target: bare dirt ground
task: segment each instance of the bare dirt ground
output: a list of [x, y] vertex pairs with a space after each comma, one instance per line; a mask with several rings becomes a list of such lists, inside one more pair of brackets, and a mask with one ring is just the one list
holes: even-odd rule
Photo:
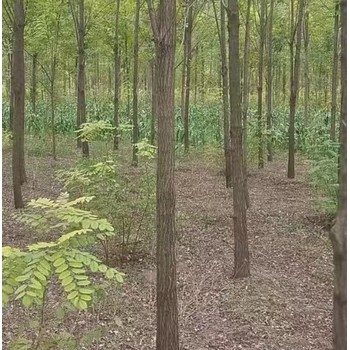
[[[252, 170], [249, 180], [251, 207], [248, 212], [248, 225], [251, 260], [251, 278], [238, 280], [233, 279], [232, 191], [225, 188], [222, 172], [218, 167], [196, 161], [182, 161], [177, 165], [176, 176], [177, 189], [178, 273], [179, 314], [181, 350], [214, 349], [218, 350], [253, 349], [274, 350], [331, 349], [332, 309], [332, 262], [331, 249], [326, 230], [317, 224], [318, 214], [312, 206], [313, 194], [307, 183], [307, 163], [299, 158], [296, 170], [297, 178], [292, 180], [286, 178], [286, 165], [284, 159], [278, 159], [261, 170]], [[128, 275], [123, 286], [111, 287], [109, 296], [93, 311], [83, 312], [68, 318], [56, 330], [87, 331], [97, 326], [105, 327], [106, 333], [87, 349], [147, 350], [155, 348], [155, 281], [154, 258], [147, 257], [141, 261], [120, 268]], [[53, 197], [59, 194], [60, 189], [54, 180], [55, 165], [48, 158], [32, 158], [27, 161], [29, 181], [24, 190], [25, 200], [42, 196]], [[23, 245], [33, 240], [31, 234], [13, 220], [10, 158], [5, 154], [3, 161], [3, 245]], [[23, 331], [18, 325], [35, 316], [12, 305], [3, 309], [3, 349], [9, 349], [9, 342]], [[60, 297], [50, 296], [50, 310], [57, 306]]]

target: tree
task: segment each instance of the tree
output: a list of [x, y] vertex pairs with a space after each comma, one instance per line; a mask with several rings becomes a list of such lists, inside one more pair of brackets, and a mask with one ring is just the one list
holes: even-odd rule
[[249, 255], [246, 216], [246, 206], [243, 175], [244, 177], [243, 160], [242, 123], [241, 99], [240, 84], [236, 83], [240, 81], [239, 40], [239, 12], [237, 0], [229, 0], [227, 9], [228, 19], [229, 58], [229, 77], [231, 122], [230, 129], [232, 148], [232, 169], [233, 181], [233, 207], [234, 213], [233, 222], [234, 226], [235, 256], [235, 267], [234, 276], [238, 278], [241, 277], [246, 277], [250, 276]]
[[176, 0], [160, 0], [157, 12], [154, 11], [151, 0], [148, 0], [148, 4], [156, 51], [156, 64], [158, 71], [156, 81], [158, 108], [157, 106], [158, 136], [157, 179], [157, 300], [157, 331], [156, 350], [179, 350], [178, 315], [176, 277], [176, 267], [175, 244], [176, 240], [175, 223], [175, 194], [174, 179], [175, 157], [175, 112], [174, 108], [175, 98], [175, 55], [176, 33]]
[[225, 8], [223, 3], [221, 1], [220, 10], [220, 25], [219, 23], [216, 9], [215, 5], [215, 1], [213, 0], [213, 6], [217, 27], [219, 38], [220, 45], [221, 63], [222, 87], [223, 118], [224, 131], [224, 145], [225, 167], [226, 187], [228, 188], [232, 187], [232, 153], [230, 136], [229, 113], [229, 93], [228, 76], [226, 40], [226, 31]]
[[[302, 24], [304, 9], [304, 0], [299, 0], [298, 4], [299, 8], [298, 14], [297, 23], [295, 27], [292, 31], [291, 44], [291, 55], [293, 55], [294, 32], [296, 32], [295, 59], [293, 64], [293, 57], [291, 57], [291, 64], [290, 89], [290, 102], [289, 123], [289, 127], [288, 131], [289, 137], [288, 169], [288, 178], [295, 178], [295, 123], [296, 103], [299, 86], [300, 58], [301, 44], [302, 28]], [[295, 22], [292, 18], [291, 23]], [[293, 4], [293, 0], [291, 0], [292, 6]]]
[[[79, 0], [78, 7], [78, 16], [74, 7], [74, 0], [70, 0], [71, 11], [73, 18], [78, 49], [78, 63], [77, 90], [77, 128], [80, 129], [82, 124], [86, 122], [86, 113], [85, 90], [85, 46], [86, 28], [85, 9], [84, 0]], [[81, 142], [82, 148], [82, 153], [85, 157], [89, 156], [89, 146], [86, 140], [82, 141], [78, 137], [78, 147]]]
[[304, 124], [307, 126], [309, 118], [309, 107], [310, 91], [310, 87], [309, 64], [309, 44], [310, 40], [309, 33], [309, 10], [306, 2], [305, 6], [304, 29], [303, 33], [304, 45]]
[[258, 168], [264, 168], [263, 147], [263, 131], [262, 114], [263, 92], [263, 78], [264, 56], [264, 48], [266, 28], [265, 17], [265, 9], [266, 5], [265, 0], [260, 0], [260, 28], [259, 49], [259, 53], [258, 76], [258, 85], [257, 89], [258, 95], [258, 140], [259, 144], [258, 149]]
[[22, 157], [22, 151], [24, 153], [24, 118], [25, 96], [25, 77], [24, 54], [24, 26], [25, 20], [23, 0], [16, 0], [14, 3], [14, 7], [13, 11], [14, 15], [14, 19], [13, 23], [14, 27], [13, 34], [14, 32], [13, 69], [13, 91], [14, 95], [13, 126], [13, 143], [12, 166], [13, 187], [15, 208], [24, 208], [21, 187], [23, 180], [25, 180], [24, 167], [24, 159]]
[[191, 65], [192, 37], [193, 15], [193, 8], [194, 4], [189, 1], [191, 0], [185, 0], [185, 12], [184, 45], [184, 56], [182, 78], [182, 95], [181, 112], [182, 118], [184, 125], [184, 146], [185, 152], [189, 152], [189, 98], [190, 94], [191, 72]]
[[272, 123], [272, 83], [273, 79], [272, 74], [272, 40], [273, 22], [274, 0], [270, 0], [270, 10], [268, 22], [267, 41], [267, 114], [266, 112], [267, 118], [267, 130], [268, 134], [267, 143], [267, 154], [268, 152], [267, 159], [268, 161], [272, 161], [272, 145], [271, 141]]
[[331, 120], [330, 137], [333, 142], [336, 138], [335, 132], [336, 128], [336, 121], [337, 99], [338, 77], [338, 43], [339, 21], [339, 0], [335, 0], [334, 23], [334, 28], [333, 51], [333, 55], [332, 78], [332, 84], [331, 115]]
[[120, 77], [121, 79], [120, 70], [120, 60], [119, 37], [119, 22], [120, 4], [120, 0], [116, 0], [115, 28], [114, 41], [114, 84], [115, 82], [114, 91], [114, 125], [115, 129], [114, 140], [114, 150], [117, 150], [119, 146], [119, 116], [120, 84], [121, 86]]
[[132, 121], [133, 125], [133, 135], [132, 139], [133, 145], [133, 149], [132, 164], [136, 166], [138, 165], [137, 146], [136, 145], [138, 141], [139, 136], [138, 117], [138, 91], [139, 87], [138, 86], [139, 74], [138, 70], [139, 62], [139, 28], [140, 8], [141, 4], [140, 0], [136, 0], [135, 18], [134, 31], [134, 59], [133, 82], [133, 117]]
[[333, 350], [345, 350], [347, 347], [347, 256], [347, 35], [346, 31], [347, 25], [347, 0], [340, 0], [340, 7], [341, 39], [341, 106], [340, 133], [340, 175], [338, 209], [336, 222], [331, 232], [330, 237], [332, 241], [334, 260], [334, 284], [333, 307]]

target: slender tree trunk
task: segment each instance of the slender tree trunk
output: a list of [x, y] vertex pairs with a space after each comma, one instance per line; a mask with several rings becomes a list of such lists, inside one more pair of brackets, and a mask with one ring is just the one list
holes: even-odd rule
[[14, 65], [13, 53], [9, 53], [9, 57], [10, 73], [10, 96], [9, 123], [9, 130], [12, 131], [13, 131], [13, 121], [14, 101], [14, 74], [13, 63]]
[[260, 27], [259, 50], [259, 54], [258, 77], [258, 85], [257, 89], [258, 95], [258, 141], [259, 144], [258, 147], [258, 168], [264, 168], [263, 145], [264, 144], [263, 137], [263, 129], [262, 114], [263, 105], [262, 107], [263, 99], [263, 78], [264, 56], [264, 47], [266, 27], [265, 18], [265, 0], [260, 0]]
[[125, 35], [125, 65], [126, 77], [127, 101], [127, 109], [126, 107], [127, 115], [127, 120], [130, 120], [130, 64], [131, 60], [129, 58], [128, 46], [128, 42], [127, 35]]
[[157, 114], [157, 104], [158, 106], [157, 97], [156, 74], [156, 58], [154, 58], [151, 63], [152, 67], [152, 107], [151, 126], [150, 141], [152, 145], [155, 145], [156, 132], [155, 131], [155, 121]]
[[133, 166], [137, 166], [138, 164], [137, 145], [139, 137], [138, 116], [138, 101], [139, 79], [138, 67], [139, 63], [139, 26], [140, 8], [141, 4], [140, 0], [136, 0], [136, 6], [134, 30], [134, 58], [133, 81], [133, 120], [132, 118], [133, 126], [133, 135], [132, 139], [133, 145], [133, 149], [132, 162]]
[[185, 26], [184, 49], [184, 62], [185, 78], [183, 87], [184, 102], [182, 110], [184, 125], [184, 146], [185, 152], [189, 152], [189, 101], [190, 93], [191, 71], [191, 50], [193, 14], [193, 4], [188, 0], [186, 2], [186, 13]]
[[21, 185], [22, 183], [22, 159], [21, 155], [24, 142], [24, 116], [25, 94], [24, 45], [24, 11], [23, 0], [16, 0], [14, 3], [14, 43], [13, 66], [14, 70], [13, 85], [14, 100], [13, 123], [13, 145], [12, 164], [13, 186], [15, 208], [23, 208], [24, 205], [22, 197]]
[[229, 83], [230, 89], [231, 133], [232, 146], [233, 150], [232, 154], [233, 166], [233, 206], [234, 212], [233, 219], [234, 227], [235, 261], [235, 267], [234, 276], [237, 278], [250, 276], [249, 255], [246, 216], [246, 207], [244, 187], [243, 151], [241, 97], [240, 84], [236, 84], [240, 81], [239, 52], [239, 13], [237, 0], [228, 0], [228, 23], [229, 45]]
[[32, 89], [31, 94], [32, 110], [35, 115], [36, 112], [36, 85], [37, 65], [37, 58], [38, 54], [36, 53], [34, 53], [32, 59]]
[[120, 4], [120, 0], [116, 0], [116, 8], [115, 23], [114, 46], [114, 84], [115, 82], [114, 91], [114, 128], [115, 126], [114, 135], [114, 150], [117, 150], [119, 146], [119, 107], [120, 103], [119, 99], [120, 95], [120, 65], [119, 42], [119, 22]]
[[198, 82], [198, 46], [196, 46], [195, 50], [195, 54], [194, 71], [194, 102], [193, 100], [194, 105], [197, 105], [197, 100]]
[[346, 30], [347, 26], [347, 0], [340, 0], [340, 7], [341, 39], [341, 105], [340, 132], [340, 161], [339, 192], [338, 211], [335, 225], [332, 230], [330, 236], [333, 244], [334, 264], [334, 276], [333, 317], [333, 350], [346, 350], [347, 346], [347, 34]]
[[56, 65], [57, 61], [56, 56], [57, 55], [53, 54], [51, 66], [51, 85], [50, 83], [51, 91], [50, 95], [51, 101], [51, 124], [52, 144], [52, 155], [54, 160], [57, 160], [56, 149], [56, 142], [55, 121], [55, 89], [56, 69]]
[[[295, 118], [297, 97], [299, 86], [300, 59], [301, 44], [302, 28], [302, 24], [304, 8], [304, 0], [299, 0], [299, 6], [298, 17], [296, 27], [296, 39], [295, 56], [295, 60], [294, 67], [290, 68], [293, 72], [293, 76], [291, 76], [290, 107], [289, 122], [289, 145], [288, 168], [288, 178], [295, 178]], [[293, 58], [291, 62], [293, 66]]]
[[157, 110], [158, 132], [157, 184], [157, 329], [156, 350], [179, 350], [178, 315], [176, 279], [176, 264], [175, 245], [176, 241], [175, 220], [175, 190], [174, 179], [175, 157], [175, 76], [176, 14], [176, 0], [160, 0], [158, 11], [154, 11], [150, 0], [148, 0], [149, 9], [156, 48], [156, 64], [158, 72], [156, 76], [157, 95], [158, 105]]
[[283, 101], [283, 105], [285, 104], [286, 98], [286, 87], [287, 83], [286, 70], [286, 64], [283, 64], [283, 70], [282, 87]]
[[309, 40], [310, 42], [309, 33], [309, 12], [308, 8], [306, 8], [304, 22], [304, 30], [303, 34], [304, 42], [304, 125], [307, 127], [309, 120], [309, 110], [310, 88], [309, 65]]
[[[86, 123], [86, 112], [85, 89], [85, 34], [85, 9], [84, 0], [79, 0], [79, 10], [78, 39], [78, 114], [79, 128], [81, 128], [81, 124]], [[87, 141], [82, 141], [82, 153], [83, 157], [89, 157], [89, 146]]]
[[267, 159], [268, 161], [272, 161], [273, 158], [272, 153], [272, 144], [271, 140], [272, 136], [272, 87], [273, 80], [272, 73], [272, 36], [273, 26], [274, 4], [274, 0], [270, 0], [270, 10], [268, 26], [267, 41], [267, 131], [268, 135], [267, 140], [267, 154], [268, 152]]
[[[220, 10], [220, 32], [221, 63], [222, 85], [223, 111], [224, 137], [224, 146], [225, 164], [226, 186], [228, 188], [232, 187], [232, 153], [230, 135], [229, 110], [229, 93], [228, 70], [227, 64], [226, 33], [226, 20], [225, 9], [223, 4], [221, 1]], [[215, 9], [215, 3], [213, 0], [213, 5]]]
[[334, 27], [333, 56], [332, 79], [332, 91], [331, 114], [331, 120], [330, 137], [333, 142], [336, 140], [336, 121], [337, 99], [338, 75], [338, 43], [339, 21], [339, 0], [335, 0]]
[[247, 125], [247, 120], [249, 104], [249, 76], [250, 54], [250, 18], [251, 4], [251, 0], [247, 0], [247, 8], [245, 26], [244, 56], [243, 57], [243, 94], [242, 98], [243, 108], [242, 112], [243, 122], [243, 158], [244, 180], [244, 188], [246, 199], [246, 203], [247, 209], [250, 205], [249, 194], [248, 190], [247, 179], [247, 154], [248, 152], [247, 135], [248, 130]]

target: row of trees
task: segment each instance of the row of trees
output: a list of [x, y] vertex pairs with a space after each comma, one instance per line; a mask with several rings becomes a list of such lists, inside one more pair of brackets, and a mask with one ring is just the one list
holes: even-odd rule
[[[263, 167], [266, 146], [269, 161], [273, 159], [270, 139], [265, 147], [263, 134], [265, 127], [263, 92], [266, 86], [266, 115], [267, 129], [271, 129], [272, 123], [273, 95], [273, 37], [275, 2], [261, 1], [259, 9], [248, 0], [246, 4], [245, 31], [242, 61], [240, 53], [240, 8], [237, 0], [220, 3], [220, 21], [216, 2], [184, 1], [183, 61], [181, 79], [181, 101], [185, 150], [189, 151], [189, 111], [191, 84], [191, 64], [195, 47], [192, 43], [192, 34], [202, 9], [209, 3], [214, 15], [220, 49], [220, 67], [222, 86], [225, 154], [226, 160], [226, 184], [235, 188], [233, 197], [235, 249], [234, 277], [246, 277], [250, 275], [246, 215], [249, 204], [246, 175], [246, 130], [250, 89], [255, 86], [257, 93], [257, 109], [259, 150], [258, 155], [258, 166]], [[154, 118], [153, 125], [157, 124], [157, 141], [158, 149], [157, 172], [157, 349], [178, 349], [175, 237], [175, 199], [174, 176], [175, 144], [175, 105], [177, 20], [175, 0], [160, 0], [157, 10], [150, 0], [147, 3], [155, 50], [155, 56], [150, 58], [152, 99]], [[84, 0], [69, 0], [69, 10], [64, 3], [52, 2], [53, 13], [42, 12], [41, 22], [50, 25], [50, 52], [47, 66], [39, 61], [40, 47], [32, 53], [32, 109], [36, 106], [36, 85], [37, 65], [40, 65], [50, 84], [47, 92], [50, 97], [53, 153], [55, 159], [55, 107], [57, 96], [57, 75], [59, 40], [66, 28], [68, 12], [72, 18], [77, 50], [76, 70], [77, 108], [77, 128], [86, 121], [86, 103], [85, 99], [87, 35], [97, 22], [93, 12], [93, 3], [86, 4]], [[10, 53], [11, 83], [10, 103], [13, 110], [13, 180], [15, 204], [16, 208], [24, 207], [20, 187], [26, 181], [24, 161], [25, 62], [24, 58], [25, 26], [24, 0], [15, 0], [12, 7], [8, 1], [4, 4], [8, 26], [14, 50]], [[341, 0], [341, 68], [342, 86], [340, 135], [341, 153], [339, 213], [333, 236], [336, 272], [335, 304], [335, 343], [338, 349], [342, 349], [346, 323], [344, 285], [346, 278], [346, 234], [344, 228], [346, 224], [346, 102], [346, 10], [346, 0]], [[302, 44], [304, 36], [304, 118], [307, 123], [309, 113], [310, 85], [308, 61], [309, 49], [309, 5], [305, 0], [291, 1], [289, 11], [290, 26], [289, 49], [290, 54], [289, 143], [288, 177], [294, 178], [294, 127], [300, 81]], [[134, 11], [132, 120], [133, 164], [137, 165], [138, 120], [140, 24], [142, 3], [136, 0]], [[117, 0], [115, 10], [106, 3], [107, 13], [114, 13], [115, 32], [113, 40], [115, 88], [114, 97], [114, 125], [118, 127], [121, 86], [121, 76], [120, 9], [122, 4]], [[336, 109], [338, 17], [337, 3], [334, 25], [333, 78], [331, 138], [335, 138], [335, 113]], [[257, 83], [251, 83], [254, 62], [250, 54], [251, 40], [250, 34], [252, 13], [254, 21], [259, 17], [258, 56]], [[77, 140], [84, 156], [90, 155], [88, 142]], [[275, 88], [280, 83], [284, 87], [286, 79], [279, 80], [280, 76], [275, 72]], [[113, 148], [118, 149], [119, 140], [116, 133]], [[228, 51], [226, 45], [226, 15], [228, 27]], [[266, 64], [266, 85], [264, 83], [264, 60]], [[40, 3], [33, 5], [32, 11], [37, 10]], [[130, 70], [130, 62], [124, 62]]]

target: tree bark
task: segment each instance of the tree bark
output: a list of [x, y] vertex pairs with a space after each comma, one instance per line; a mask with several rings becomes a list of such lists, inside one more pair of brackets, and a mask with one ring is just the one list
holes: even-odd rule
[[158, 103], [157, 101], [157, 97], [156, 76], [156, 58], [154, 58], [151, 63], [152, 67], [151, 69], [152, 71], [152, 111], [151, 122], [150, 143], [153, 145], [155, 145], [156, 134], [155, 129], [156, 131], [156, 125], [157, 107]]
[[303, 34], [304, 42], [304, 125], [307, 127], [309, 120], [309, 110], [310, 88], [309, 65], [309, 44], [310, 40], [309, 33], [309, 13], [308, 8], [306, 8], [304, 22], [304, 30]]
[[247, 0], [247, 8], [245, 26], [245, 39], [244, 43], [243, 66], [243, 94], [242, 99], [243, 107], [242, 111], [243, 123], [243, 158], [244, 180], [244, 188], [246, 199], [246, 203], [247, 209], [250, 205], [249, 194], [248, 190], [247, 179], [247, 155], [248, 151], [247, 138], [247, 133], [248, 131], [247, 126], [247, 122], [249, 103], [249, 76], [250, 54], [250, 18], [251, 4], [251, 0]]
[[116, 8], [115, 23], [114, 46], [114, 104], [114, 128], [115, 126], [114, 135], [114, 150], [117, 150], [119, 146], [119, 110], [120, 100], [119, 102], [120, 94], [120, 64], [119, 41], [119, 22], [120, 4], [120, 0], [116, 0]]
[[241, 97], [240, 84], [236, 83], [240, 81], [239, 42], [239, 13], [237, 0], [229, 0], [227, 9], [228, 17], [229, 51], [229, 80], [230, 92], [231, 132], [233, 171], [232, 169], [233, 179], [233, 207], [234, 213], [233, 217], [235, 250], [235, 265], [234, 276], [237, 278], [250, 276], [249, 255], [246, 216], [246, 207], [243, 175], [244, 177], [243, 159], [242, 122]]
[[272, 136], [272, 87], [273, 80], [272, 71], [272, 40], [273, 22], [274, 4], [274, 0], [270, 0], [270, 9], [268, 26], [267, 41], [267, 132], [268, 136], [267, 137], [267, 161], [273, 161], [272, 150], [272, 144], [271, 140]]
[[148, 0], [149, 9], [156, 48], [156, 64], [158, 72], [156, 79], [158, 107], [157, 106], [158, 138], [157, 181], [157, 329], [156, 350], [179, 350], [178, 317], [176, 277], [176, 266], [175, 245], [176, 241], [175, 220], [175, 190], [174, 179], [175, 157], [175, 76], [176, 14], [176, 0], [160, 0], [158, 11], [154, 11], [150, 0]]
[[264, 56], [264, 48], [266, 28], [265, 19], [265, 0], [260, 0], [260, 27], [259, 48], [259, 52], [258, 75], [258, 85], [257, 89], [258, 97], [258, 113], [257, 111], [258, 122], [258, 168], [264, 168], [263, 146], [264, 142], [263, 141], [263, 124], [262, 120], [263, 86], [263, 78]]
[[13, 121], [14, 101], [14, 74], [13, 63], [14, 65], [13, 53], [9, 53], [9, 57], [10, 79], [10, 93], [9, 120], [9, 129], [12, 133], [13, 129]]
[[331, 117], [330, 138], [334, 143], [336, 139], [336, 121], [337, 99], [338, 75], [338, 43], [339, 21], [339, 0], [335, 0], [334, 27], [333, 56], [332, 79], [332, 92], [331, 113]]
[[22, 156], [22, 151], [24, 154], [24, 118], [25, 96], [25, 77], [24, 54], [24, 11], [23, 0], [16, 0], [14, 3], [14, 41], [13, 68], [14, 72], [13, 83], [14, 102], [13, 121], [13, 143], [12, 166], [13, 188], [15, 208], [23, 208], [24, 206], [22, 195], [21, 186], [23, 178], [22, 177], [24, 168]]
[[185, 15], [184, 45], [184, 57], [182, 81], [182, 107], [181, 112], [184, 125], [184, 146], [185, 152], [189, 152], [189, 99], [190, 93], [191, 71], [191, 55], [192, 37], [193, 15], [193, 4], [188, 0], [186, 0]]
[[289, 143], [288, 166], [288, 178], [295, 178], [295, 123], [296, 103], [299, 86], [300, 57], [301, 45], [302, 27], [302, 23], [304, 8], [304, 0], [299, 0], [299, 6], [298, 17], [296, 27], [296, 37], [295, 58], [294, 67], [293, 64], [293, 59], [291, 59], [291, 65], [292, 63], [291, 71], [294, 75], [291, 75], [290, 98], [289, 128]]
[[340, 174], [338, 210], [336, 221], [330, 236], [333, 244], [334, 264], [334, 284], [333, 307], [333, 350], [346, 350], [347, 346], [347, 35], [346, 31], [347, 25], [347, 7], [346, 0], [340, 0], [340, 7], [341, 39], [341, 106], [340, 133]]
[[224, 151], [225, 161], [225, 166], [226, 188], [232, 187], [232, 153], [230, 135], [229, 112], [229, 92], [228, 73], [227, 60], [226, 27], [226, 16], [225, 7], [223, 3], [220, 4], [220, 24], [218, 18], [215, 4], [215, 0], [213, 0], [213, 6], [215, 18], [217, 26], [218, 33], [220, 45], [221, 72], [222, 82], [222, 92], [223, 114]]
[[37, 60], [38, 54], [36, 53], [34, 53], [32, 59], [32, 89], [31, 93], [32, 111], [35, 115], [36, 112], [36, 85], [37, 65]]
[[132, 162], [133, 166], [137, 166], [138, 164], [137, 146], [136, 145], [138, 141], [139, 137], [138, 116], [138, 91], [139, 87], [138, 85], [139, 79], [138, 75], [139, 55], [139, 28], [140, 8], [141, 4], [140, 0], [136, 0], [135, 20], [134, 27], [134, 52], [133, 87], [133, 120], [132, 118], [133, 126], [133, 138], [132, 136], [133, 147]]
[[[86, 33], [85, 22], [85, 11], [84, 0], [79, 0], [79, 12], [78, 35], [78, 107], [77, 105], [78, 112], [78, 128], [80, 129], [82, 124], [86, 122], [86, 112], [85, 89], [85, 37]], [[82, 153], [83, 157], [89, 157], [89, 146], [87, 141], [82, 141]]]

